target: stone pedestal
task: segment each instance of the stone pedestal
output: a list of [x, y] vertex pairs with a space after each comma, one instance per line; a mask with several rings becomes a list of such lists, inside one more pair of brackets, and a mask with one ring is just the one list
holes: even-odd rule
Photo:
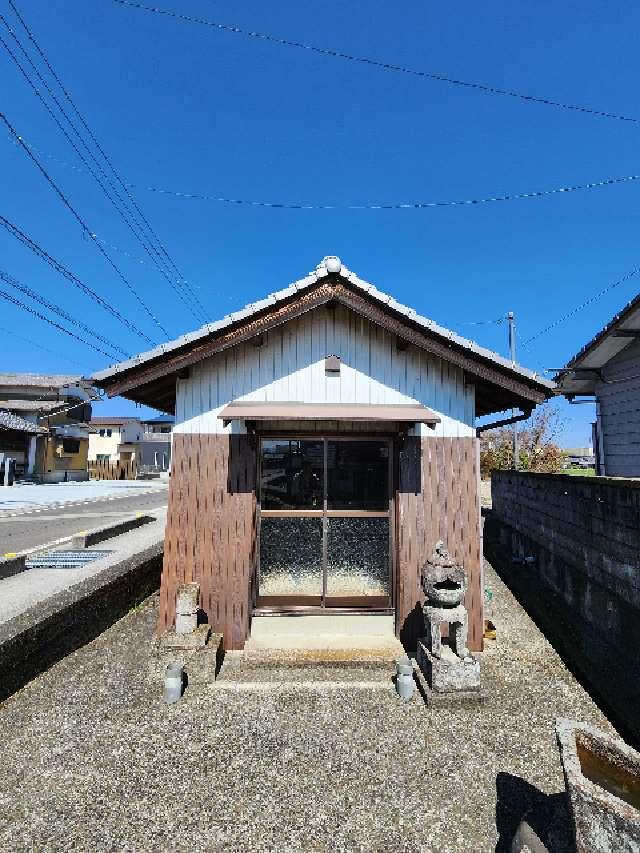
[[153, 641], [149, 665], [149, 681], [162, 682], [169, 663], [180, 662], [185, 668], [188, 686], [213, 684], [222, 661], [222, 634], [212, 633], [210, 626], [202, 624], [189, 634], [179, 634], [174, 631], [169, 631]]
[[440, 645], [441, 656], [437, 657], [430, 651], [427, 638], [418, 640], [416, 659], [418, 667], [417, 675], [428, 704], [462, 704], [480, 702], [484, 700], [485, 694], [482, 688], [479, 662], [470, 655], [461, 660], [447, 645]]

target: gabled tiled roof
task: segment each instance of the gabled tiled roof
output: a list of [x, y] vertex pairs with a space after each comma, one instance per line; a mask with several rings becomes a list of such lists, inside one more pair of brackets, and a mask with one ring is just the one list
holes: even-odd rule
[[29, 421], [7, 411], [0, 411], [0, 430], [10, 430], [24, 432], [31, 434], [42, 434], [47, 432], [46, 428], [40, 427]]
[[52, 375], [29, 373], [0, 373], [0, 386], [10, 386], [43, 387], [55, 389], [67, 386], [81, 385], [83, 388], [91, 384], [80, 375]]
[[29, 400], [19, 399], [2, 399], [0, 402], [0, 409], [15, 412], [25, 412], [52, 413], [59, 409], [63, 409], [67, 404], [64, 400], [45, 400], [33, 399]]
[[[271, 294], [263, 300], [248, 305], [239, 311], [233, 312], [217, 322], [207, 324], [198, 329], [94, 374], [91, 379], [99, 382], [168, 354], [189, 344], [195, 344], [210, 335], [251, 317], [261, 311], [286, 300], [295, 294], [325, 279], [333, 272], [339, 272], [340, 277], [384, 306], [404, 316], [413, 323], [423, 327], [427, 331], [494, 364], [502, 370], [540, 386], [550, 392], [555, 388], [554, 384], [537, 373], [520, 366], [492, 351], [484, 348], [420, 315], [414, 310], [398, 302], [392, 297], [362, 279], [342, 265], [339, 259], [325, 258], [313, 272], [284, 289]], [[327, 262], [334, 261], [331, 270], [327, 269]]]
[[98, 426], [121, 425], [132, 423], [141, 423], [141, 418], [130, 416], [115, 416], [111, 417], [105, 416], [100, 416], [98, 417], [92, 417], [89, 422], [90, 426]]
[[[598, 346], [610, 333], [623, 326], [624, 321], [631, 317], [635, 314], [637, 319], [637, 313], [640, 308], [640, 294], [638, 294], [623, 307], [604, 327], [569, 360], [566, 366], [568, 368], [578, 365], [583, 358]], [[621, 342], [620, 350], [630, 342], [628, 339]]]

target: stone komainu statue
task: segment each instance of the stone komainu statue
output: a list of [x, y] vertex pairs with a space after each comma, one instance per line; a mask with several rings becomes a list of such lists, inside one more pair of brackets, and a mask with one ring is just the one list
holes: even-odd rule
[[441, 655], [441, 626], [443, 622], [451, 624], [451, 645], [456, 655], [465, 660], [469, 655], [467, 645], [468, 623], [468, 614], [462, 602], [467, 586], [467, 577], [463, 566], [459, 564], [451, 557], [442, 540], [436, 543], [433, 553], [423, 566], [421, 572], [421, 585], [427, 599], [423, 607], [427, 640], [431, 653], [438, 659]]

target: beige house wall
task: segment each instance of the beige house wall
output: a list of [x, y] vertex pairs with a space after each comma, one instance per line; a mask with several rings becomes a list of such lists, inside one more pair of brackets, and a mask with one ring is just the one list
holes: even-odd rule
[[110, 437], [106, 436], [100, 436], [98, 432], [90, 433], [89, 438], [89, 448], [88, 457], [89, 461], [94, 461], [98, 458], [98, 454], [108, 454], [110, 459], [114, 461], [119, 459], [118, 450], [118, 446], [122, 441], [122, 432], [120, 426], [105, 426], [98, 429], [112, 429], [112, 434]]

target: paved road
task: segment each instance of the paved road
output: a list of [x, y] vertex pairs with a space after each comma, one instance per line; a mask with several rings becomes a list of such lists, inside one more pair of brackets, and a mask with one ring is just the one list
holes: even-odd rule
[[106, 555], [80, 567], [29, 569], [0, 580], [0, 625], [47, 598], [99, 574], [108, 568], [150, 547], [159, 546], [157, 550], [159, 554], [164, 536], [165, 510], [153, 512], [156, 520], [93, 547], [89, 550], [108, 551]]
[[84, 504], [45, 508], [36, 512], [31, 512], [0, 518], [0, 556], [50, 542], [61, 537], [101, 526], [127, 517], [139, 511], [144, 511], [167, 506], [167, 489], [162, 489], [150, 494], [127, 496], [94, 501]]

